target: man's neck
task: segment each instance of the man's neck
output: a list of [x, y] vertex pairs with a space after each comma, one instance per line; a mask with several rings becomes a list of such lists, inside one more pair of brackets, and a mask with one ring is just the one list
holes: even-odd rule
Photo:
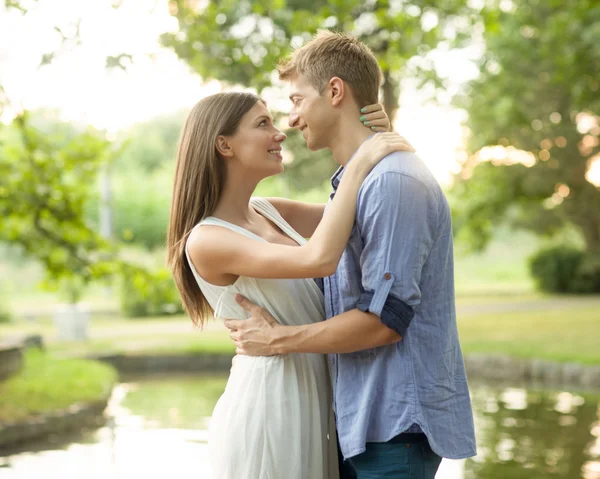
[[366, 139], [374, 133], [364, 126], [356, 119], [352, 118], [351, 120], [347, 119], [340, 122], [335, 132], [330, 136], [329, 145], [335, 160], [340, 165], [345, 167], [352, 157], [355, 152]]

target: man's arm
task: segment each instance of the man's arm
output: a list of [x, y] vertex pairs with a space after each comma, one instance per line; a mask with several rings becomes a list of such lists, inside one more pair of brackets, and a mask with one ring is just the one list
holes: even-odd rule
[[398, 342], [403, 338], [382, 323], [376, 315], [355, 309], [321, 322], [297, 326], [285, 326], [278, 323], [266, 310], [255, 305], [241, 295], [236, 295], [236, 301], [253, 316], [248, 320], [225, 320], [225, 324], [231, 331], [230, 336], [236, 345], [236, 353], [257, 356], [294, 353], [348, 353]]
[[279, 213], [290, 226], [302, 236], [308, 238], [312, 237], [323, 216], [325, 209], [325, 204], [301, 202], [285, 198], [271, 197], [266, 199], [277, 209]]

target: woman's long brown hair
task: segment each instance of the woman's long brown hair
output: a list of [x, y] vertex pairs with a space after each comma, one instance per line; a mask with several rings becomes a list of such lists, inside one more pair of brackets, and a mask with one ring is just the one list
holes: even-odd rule
[[212, 95], [203, 99], [195, 105], [189, 114], [182, 129], [179, 143], [169, 223], [167, 234], [167, 262], [179, 291], [184, 307], [194, 324], [202, 326], [213, 311], [197, 284], [185, 254], [185, 245], [191, 230], [204, 218], [211, 215], [218, 203], [225, 183], [225, 165], [216, 148], [216, 140], [219, 135], [235, 135], [242, 117], [261, 99], [254, 94], [241, 92], [231, 92]]

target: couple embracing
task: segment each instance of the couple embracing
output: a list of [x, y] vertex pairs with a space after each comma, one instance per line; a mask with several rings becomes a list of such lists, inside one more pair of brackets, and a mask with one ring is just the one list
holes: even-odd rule
[[209, 446], [214, 479], [433, 479], [443, 457], [458, 459], [476, 454], [471, 406], [455, 317], [452, 233], [449, 206], [439, 185], [409, 144], [397, 134], [387, 132], [390, 122], [377, 103], [382, 72], [368, 47], [347, 35], [322, 32], [279, 65], [280, 79], [290, 82], [292, 107], [289, 124], [301, 131], [310, 151], [329, 148], [340, 167], [332, 178], [332, 191], [328, 205], [310, 204], [279, 198], [258, 198], [251, 195], [261, 179], [283, 172], [281, 146], [286, 137], [275, 125], [263, 99], [248, 93], [223, 93], [204, 98], [194, 107], [184, 125], [179, 147], [167, 243], [169, 264], [189, 316], [198, 324], [212, 315], [224, 320], [236, 345], [236, 356], [226, 388], [215, 408], [210, 425]]

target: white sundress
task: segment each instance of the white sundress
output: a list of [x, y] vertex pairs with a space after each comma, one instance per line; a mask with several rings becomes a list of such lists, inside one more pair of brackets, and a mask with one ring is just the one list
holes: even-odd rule
[[[209, 450], [213, 479], [338, 479], [337, 447], [330, 382], [326, 356], [321, 354], [291, 354], [266, 357], [237, 356], [224, 392], [216, 404], [209, 426]], [[313, 279], [261, 279], [241, 277], [232, 285], [227, 287], [212, 285], [199, 276], [190, 260], [186, 244], [186, 256], [200, 289], [214, 310], [216, 318], [247, 319], [248, 315], [235, 301], [235, 294], [239, 293], [270, 312], [281, 324], [294, 325], [313, 323], [324, 319], [323, 296]], [[255, 210], [278, 226], [282, 231], [299, 244], [304, 244], [305, 240], [285, 221], [266, 199], [252, 197], [251, 204]], [[258, 241], [266, 241], [245, 229], [214, 217], [207, 217], [197, 225], [219, 225]]]

